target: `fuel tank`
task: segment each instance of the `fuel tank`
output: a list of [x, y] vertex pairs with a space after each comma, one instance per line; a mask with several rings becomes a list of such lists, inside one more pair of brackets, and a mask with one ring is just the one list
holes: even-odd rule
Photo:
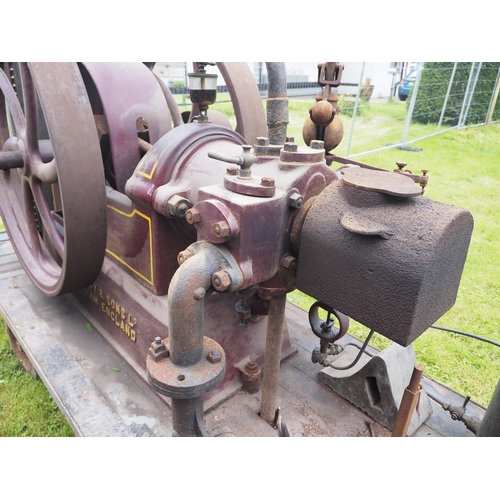
[[352, 166], [341, 170], [342, 178], [331, 183], [311, 203], [301, 229], [297, 274], [297, 288], [403, 346], [408, 346], [449, 309], [455, 302], [473, 228], [473, 216], [466, 210], [433, 201], [422, 195], [422, 189], [409, 178], [397, 173], [364, 169]]

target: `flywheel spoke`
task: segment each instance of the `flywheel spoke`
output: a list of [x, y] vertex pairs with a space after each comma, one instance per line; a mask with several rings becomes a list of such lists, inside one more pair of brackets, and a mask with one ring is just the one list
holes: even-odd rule
[[[11, 80], [5, 71], [0, 70], [0, 213], [17, 255], [27, 273], [33, 282], [46, 296], [56, 296], [82, 288], [92, 283], [98, 275], [104, 259], [106, 240], [106, 196], [103, 166], [97, 133], [86, 89], [76, 63], [21, 63], [13, 67], [12, 74], [18, 96], [14, 90]], [[59, 212], [52, 211], [56, 193]], [[86, 207], [83, 216], [81, 207]]]
[[0, 96], [3, 94], [5, 100], [3, 110], [0, 119], [2, 123], [1, 129], [2, 131], [2, 142], [1, 146], [3, 147], [9, 136], [7, 114], [7, 107], [17, 134], [25, 129], [25, 118], [20, 104], [9, 78], [4, 71], [0, 69]]
[[23, 98], [24, 102], [24, 107], [26, 139], [25, 139], [29, 157], [34, 157], [39, 156], [38, 147], [38, 112], [36, 94], [32, 78], [28, 68], [27, 63], [20, 63], [21, 70]]

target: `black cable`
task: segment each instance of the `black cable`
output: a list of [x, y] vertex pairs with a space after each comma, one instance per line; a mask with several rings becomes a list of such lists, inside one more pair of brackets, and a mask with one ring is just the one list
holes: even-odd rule
[[492, 344], [498, 347], [500, 347], [500, 343], [493, 340], [470, 333], [441, 326], [435, 325], [430, 326], [435, 329], [441, 330], [466, 336], [479, 340]]

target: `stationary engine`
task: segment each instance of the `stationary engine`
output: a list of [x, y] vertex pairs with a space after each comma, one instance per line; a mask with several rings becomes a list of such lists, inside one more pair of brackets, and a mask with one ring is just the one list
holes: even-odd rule
[[[35, 63], [4, 66], [0, 82], [7, 109], [0, 109], [0, 210], [16, 252], [32, 281], [47, 296], [70, 293], [85, 316], [172, 407], [174, 433], [184, 436], [207, 435], [202, 412], [230, 397], [240, 388], [250, 391], [262, 390], [261, 418], [271, 423], [275, 415], [279, 364], [294, 355], [285, 320], [286, 294], [298, 288], [318, 301], [310, 320], [315, 333], [330, 345], [347, 333], [350, 316], [402, 346], [408, 346], [454, 304], [474, 223], [470, 212], [427, 199], [422, 192], [428, 177], [401, 171], [391, 172], [336, 157], [330, 152], [340, 141], [342, 129], [333, 89], [340, 83], [341, 67], [332, 62], [319, 66], [319, 83], [323, 88], [304, 128], [305, 147], [286, 135], [288, 118], [285, 66], [281, 63], [268, 63], [269, 89], [267, 118], [247, 64], [217, 63], [234, 102], [237, 125], [234, 131], [226, 118], [210, 110], [216, 95], [216, 78], [206, 71], [210, 63], [197, 63], [190, 83], [193, 108], [185, 122], [167, 86], [143, 63]], [[336, 319], [328, 324], [314, 316], [320, 306]]]

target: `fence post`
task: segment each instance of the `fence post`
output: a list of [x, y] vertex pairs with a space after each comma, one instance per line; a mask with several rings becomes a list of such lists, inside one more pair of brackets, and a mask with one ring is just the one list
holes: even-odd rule
[[421, 77], [424, 67], [424, 63], [419, 63], [417, 75], [412, 94], [412, 96], [408, 112], [401, 142], [401, 147], [405, 147], [411, 121], [414, 109], [419, 86]]
[[451, 89], [456, 71], [457, 66], [457, 62], [455, 62], [454, 65], [450, 79], [445, 99], [440, 117], [437, 129], [437, 132], [439, 132], [442, 122], [448, 101], [451, 90]]
[[[477, 82], [480, 70], [482, 63], [479, 63], [478, 69], [476, 69], [476, 63], [473, 62], [471, 68], [464, 98], [458, 124], [458, 128], [464, 128], [468, 113]], [[471, 88], [471, 84], [473, 77], [475, 71], [474, 81]]]
[[345, 157], [348, 158], [354, 129], [354, 125], [355, 119], [357, 112], [360, 95], [362, 83], [364, 75], [365, 66], [366, 62], [363, 62], [361, 71], [360, 76], [355, 103], [355, 104], [351, 121], [351, 126]]
[[485, 124], [490, 125], [495, 108], [499, 93], [500, 87], [500, 64], [498, 69], [496, 82], [493, 94], [492, 95], [492, 99], [490, 100], [490, 104], [488, 112], [487, 119]]

